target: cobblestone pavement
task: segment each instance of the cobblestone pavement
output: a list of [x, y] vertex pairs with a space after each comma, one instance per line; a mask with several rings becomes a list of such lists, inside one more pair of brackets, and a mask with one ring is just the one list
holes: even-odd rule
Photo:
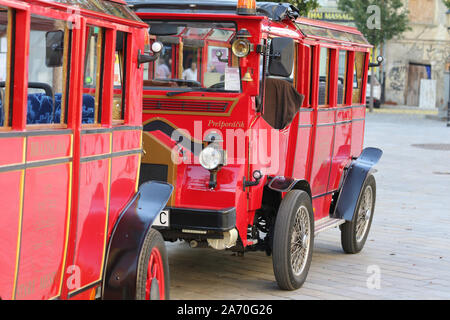
[[[450, 199], [450, 150], [444, 146], [432, 146], [432, 150], [411, 145], [416, 144], [450, 144], [450, 128], [445, 127], [445, 123], [427, 119], [423, 115], [403, 114], [376, 114], [368, 114], [366, 126], [366, 145], [382, 148], [385, 154], [377, 167], [377, 202], [372, 228], [364, 250], [358, 255], [344, 255], [340, 245], [340, 231], [336, 229], [319, 234], [316, 239], [312, 263], [306, 283], [301, 289], [291, 292], [278, 290], [272, 270], [272, 259], [261, 252], [246, 253], [244, 257], [233, 256], [231, 252], [215, 251], [211, 249], [191, 249], [184, 243], [167, 243], [170, 262], [172, 299], [255, 299], [259, 300], [292, 299], [450, 299], [450, 210], [447, 203]], [[379, 269], [379, 290], [376, 280]]]

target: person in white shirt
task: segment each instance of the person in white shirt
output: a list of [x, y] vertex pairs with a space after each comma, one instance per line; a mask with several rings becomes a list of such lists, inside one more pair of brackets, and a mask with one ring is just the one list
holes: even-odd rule
[[156, 74], [155, 78], [158, 79], [166, 79], [170, 78], [171, 74], [171, 72], [164, 59], [160, 59], [156, 70]]
[[195, 62], [194, 61], [191, 65], [191, 67], [187, 69], [183, 72], [182, 76], [184, 80], [190, 80], [197, 81], [197, 67]]

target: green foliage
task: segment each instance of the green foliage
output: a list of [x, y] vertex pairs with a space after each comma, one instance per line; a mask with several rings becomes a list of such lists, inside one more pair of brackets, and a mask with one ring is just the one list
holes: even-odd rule
[[[404, 7], [402, 0], [338, 0], [338, 8], [354, 17], [356, 26], [364, 35], [371, 44], [377, 46], [397, 36], [410, 29], [409, 25], [408, 12]], [[370, 11], [368, 13], [368, 8], [373, 5], [378, 6], [380, 15], [379, 16], [380, 28], [374, 28], [370, 26], [369, 20], [374, 13]]]
[[313, 10], [319, 7], [319, 5], [318, 0], [262, 0], [262, 2], [275, 2], [290, 3], [295, 6], [299, 9], [302, 16], [306, 16], [308, 12]]
[[449, 10], [450, 10], [450, 0], [443, 0], [444, 3]]

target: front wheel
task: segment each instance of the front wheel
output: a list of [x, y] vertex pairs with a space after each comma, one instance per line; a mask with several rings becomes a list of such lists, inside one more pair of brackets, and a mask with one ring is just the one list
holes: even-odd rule
[[169, 272], [168, 259], [163, 237], [161, 235], [156, 229], [150, 229], [146, 236], [140, 255], [138, 267], [136, 289], [136, 300], [164, 300], [169, 299]]
[[276, 280], [280, 288], [284, 290], [294, 290], [300, 288], [305, 281], [311, 264], [314, 239], [314, 223], [313, 210], [310, 196], [306, 192], [299, 190], [290, 190], [282, 201], [276, 218], [274, 231], [273, 246], [273, 267]]
[[351, 254], [355, 254], [361, 251], [363, 248], [367, 239], [372, 222], [374, 213], [376, 194], [376, 183], [373, 175], [369, 175], [364, 184], [362, 190], [352, 221], [347, 222], [341, 226], [341, 242], [343, 250], [347, 253]]

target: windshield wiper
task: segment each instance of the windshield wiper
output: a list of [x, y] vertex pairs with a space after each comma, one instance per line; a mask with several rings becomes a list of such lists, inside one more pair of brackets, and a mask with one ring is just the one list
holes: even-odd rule
[[198, 90], [190, 89], [185, 89], [187, 90], [175, 91], [170, 91], [166, 93], [166, 96], [170, 97], [173, 96], [180, 94], [187, 93], [195, 91], [196, 91]]
[[174, 96], [180, 94], [192, 92], [224, 92], [224, 90], [223, 89], [213, 88], [189, 88], [189, 89], [178, 91], [170, 91], [166, 93], [166, 96], [170, 96], [168, 97]]

